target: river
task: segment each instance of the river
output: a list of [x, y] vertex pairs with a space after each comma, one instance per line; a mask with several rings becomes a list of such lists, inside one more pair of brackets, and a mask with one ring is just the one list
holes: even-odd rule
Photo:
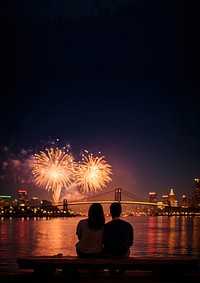
[[[75, 246], [77, 241], [76, 232], [76, 226], [81, 217], [74, 217], [72, 218], [38, 218], [22, 219], [20, 218], [0, 219], [0, 270], [10, 270], [17, 269], [16, 259], [20, 257], [33, 255], [35, 256], [48, 255], [52, 256], [61, 253], [64, 255], [76, 255]], [[175, 216], [171, 217], [163, 216], [154, 217], [146, 216], [128, 216], [122, 218], [131, 223], [134, 229], [134, 244], [131, 248], [131, 256], [148, 256], [187, 255], [200, 256], [200, 217], [179, 217]], [[106, 217], [106, 222], [110, 220], [110, 217]]]

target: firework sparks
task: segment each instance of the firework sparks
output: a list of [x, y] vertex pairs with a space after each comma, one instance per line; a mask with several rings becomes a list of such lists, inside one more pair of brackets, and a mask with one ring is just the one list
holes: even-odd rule
[[100, 190], [104, 187], [105, 187], [108, 182], [112, 181], [111, 177], [109, 176], [112, 174], [111, 170], [111, 166], [104, 161], [105, 156], [99, 157], [94, 157], [91, 155], [87, 155], [89, 156], [83, 156], [83, 161], [79, 166], [77, 170], [76, 185], [80, 186], [81, 190], [87, 193], [94, 191]]
[[34, 168], [32, 171], [36, 184], [45, 189], [53, 192], [53, 196], [54, 204], [58, 204], [60, 196], [61, 189], [70, 185], [73, 180], [75, 164], [74, 159], [70, 154], [66, 154], [63, 150], [57, 149], [49, 148], [51, 149], [46, 149], [47, 153], [41, 151], [40, 154], [35, 154], [35, 160], [33, 163]]

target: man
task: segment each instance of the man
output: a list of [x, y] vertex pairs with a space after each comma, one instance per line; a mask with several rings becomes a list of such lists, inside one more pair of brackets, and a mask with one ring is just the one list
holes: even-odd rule
[[134, 237], [134, 233], [132, 225], [126, 221], [125, 221], [119, 218], [122, 212], [122, 208], [120, 203], [116, 202], [115, 202], [110, 205], [110, 211], [112, 218], [113, 219], [105, 224], [104, 233], [104, 251], [106, 255], [106, 256], [111, 257], [121, 258], [128, 257], [130, 254], [130, 248], [133, 244]]

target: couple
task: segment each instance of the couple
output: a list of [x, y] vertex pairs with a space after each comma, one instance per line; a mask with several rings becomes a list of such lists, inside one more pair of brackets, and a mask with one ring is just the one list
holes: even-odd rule
[[120, 217], [122, 210], [121, 203], [115, 202], [110, 205], [110, 211], [112, 218], [112, 220], [106, 223], [102, 206], [100, 203], [93, 203], [90, 207], [88, 213], [88, 219], [80, 220], [77, 226], [76, 234], [77, 234], [79, 240], [76, 246], [77, 255], [82, 258], [95, 258], [102, 257], [119, 258], [128, 257], [130, 253], [130, 248], [133, 244], [134, 233], [133, 228], [130, 223], [120, 219]]

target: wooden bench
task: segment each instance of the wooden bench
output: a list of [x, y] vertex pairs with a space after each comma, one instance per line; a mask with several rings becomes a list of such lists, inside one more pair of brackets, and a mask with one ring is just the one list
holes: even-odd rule
[[68, 273], [80, 270], [93, 270], [97, 269], [106, 271], [111, 269], [131, 271], [150, 271], [158, 273], [162, 273], [166, 275], [170, 272], [170, 274], [175, 273], [181, 273], [190, 271], [196, 269], [199, 264], [199, 258], [190, 256], [179, 256], [157, 257], [131, 257], [124, 259], [99, 258], [95, 259], [82, 259], [75, 256], [61, 256], [55, 257], [47, 256], [25, 257], [17, 259], [18, 269], [28, 269], [40, 274], [44, 272], [51, 274], [57, 269], [65, 271], [65, 273]]

